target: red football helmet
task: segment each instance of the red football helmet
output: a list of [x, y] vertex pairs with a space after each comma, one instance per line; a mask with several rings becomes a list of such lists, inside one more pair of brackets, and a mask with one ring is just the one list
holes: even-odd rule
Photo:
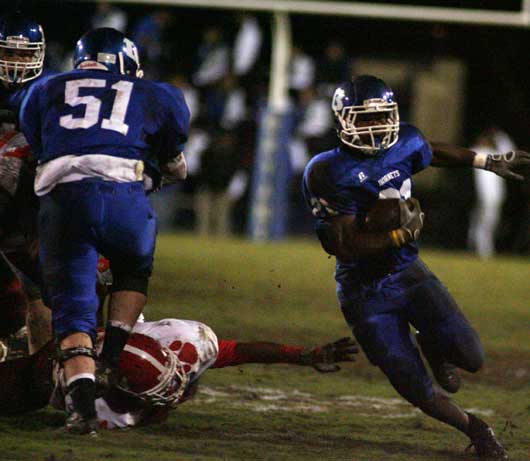
[[153, 338], [139, 333], [132, 333], [121, 354], [119, 368], [120, 375], [119, 388], [135, 395], [155, 405], [176, 405], [184, 393], [188, 383], [188, 375], [184, 370], [183, 364], [176, 355], [168, 348], [163, 346]]

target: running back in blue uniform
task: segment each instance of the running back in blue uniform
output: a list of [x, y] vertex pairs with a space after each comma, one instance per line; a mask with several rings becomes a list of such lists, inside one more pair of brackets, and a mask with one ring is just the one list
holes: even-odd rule
[[[409, 199], [413, 191], [412, 175], [427, 167], [432, 159], [431, 148], [422, 135], [415, 127], [407, 124], [400, 124], [400, 137], [396, 144], [374, 158], [355, 155], [345, 146], [340, 146], [332, 150], [319, 154], [312, 159], [305, 169], [303, 183], [303, 193], [317, 220], [316, 226], [321, 226], [332, 212], [348, 215], [364, 216], [377, 200], [393, 198]], [[417, 258], [418, 248], [416, 241], [412, 241], [398, 249], [392, 248], [382, 254], [359, 259], [354, 263], [345, 263], [338, 260], [338, 267], [354, 270], [361, 277], [369, 277], [398, 271], [404, 269]], [[329, 186], [324, 195], [319, 190], [320, 195], [316, 195], [309, 189], [309, 176], [316, 170], [326, 169]], [[327, 200], [327, 207], [321, 206], [320, 199]]]
[[[449, 392], [456, 392], [460, 384], [456, 366], [475, 373], [483, 364], [483, 350], [477, 335], [446, 288], [418, 257], [417, 237], [423, 224], [423, 214], [418, 202], [413, 197], [413, 175], [429, 166], [433, 160], [433, 149], [416, 128], [400, 121], [394, 95], [384, 82], [372, 76], [361, 76], [336, 88], [332, 103], [340, 144], [338, 148], [316, 155], [306, 166], [303, 181], [303, 193], [315, 219], [315, 229], [325, 250], [337, 257], [335, 277], [339, 302], [345, 318], [370, 361], [382, 370], [396, 390], [406, 399], [429, 415], [466, 433], [481, 453], [505, 453], [487, 425], [474, 416], [466, 413], [433, 387], [432, 382], [410, 333], [410, 323], [419, 330], [418, 341], [438, 383]], [[400, 214], [400, 228], [389, 232], [367, 232], [361, 227], [367, 214], [379, 199], [400, 199], [399, 208], [406, 206], [408, 221], [402, 222], [404, 214]], [[485, 438], [477, 441], [478, 431]], [[468, 152], [470, 159], [476, 154]]]
[[59, 361], [63, 364], [72, 400], [66, 429], [75, 433], [94, 433], [97, 425], [95, 409], [95, 343], [98, 302], [96, 291], [96, 271], [99, 253], [108, 258], [114, 279], [104, 345], [98, 360], [98, 377], [104, 389], [116, 380], [120, 354], [134, 325], [146, 302], [148, 282], [152, 269], [157, 228], [155, 214], [145, 193], [144, 182], [158, 185], [162, 174], [181, 178], [185, 175], [183, 147], [188, 135], [189, 113], [181, 91], [169, 85], [142, 80], [137, 50], [133, 42], [114, 29], [100, 28], [89, 32], [78, 41], [74, 57], [75, 70], [41, 80], [30, 89], [22, 104], [19, 117], [20, 125], [38, 162], [34, 191], [40, 198], [39, 225], [39, 251], [47, 303], [52, 309], [53, 328], [60, 347]]

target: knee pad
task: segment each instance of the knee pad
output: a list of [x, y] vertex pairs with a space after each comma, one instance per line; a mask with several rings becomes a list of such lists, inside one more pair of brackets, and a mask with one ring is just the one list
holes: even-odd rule
[[69, 348], [61, 349], [57, 341], [56, 349], [56, 353], [57, 359], [61, 365], [72, 358], [80, 356], [84, 356], [89, 357], [96, 360], [97, 356], [96, 350], [92, 347], [80, 346]]

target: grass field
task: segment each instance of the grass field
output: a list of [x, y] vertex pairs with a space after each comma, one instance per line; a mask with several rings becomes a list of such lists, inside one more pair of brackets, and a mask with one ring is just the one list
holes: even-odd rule
[[[238, 368], [207, 371], [201, 382], [201, 389], [195, 400], [185, 403], [162, 425], [104, 433], [96, 440], [63, 435], [58, 430], [64, 421], [61, 413], [45, 410], [24, 417], [0, 418], [0, 460], [62, 461], [123, 460], [145, 461], [226, 459], [231, 460], [467, 460], [475, 457], [464, 452], [467, 438], [448, 427], [424, 417], [399, 398], [379, 371], [360, 354], [358, 362], [333, 375], [320, 375], [311, 369], [280, 365], [251, 365]], [[315, 242], [299, 240], [276, 244], [253, 244], [237, 240], [202, 240], [189, 236], [163, 236], [159, 239], [156, 263], [146, 315], [151, 319], [174, 317], [200, 320], [211, 326], [219, 337], [246, 340], [264, 340], [312, 345], [345, 336], [349, 333], [335, 299], [333, 276], [333, 260], [327, 258]], [[487, 352], [486, 368], [475, 376], [465, 374], [463, 389], [456, 395], [456, 401], [482, 415], [493, 427], [514, 460], [530, 460], [530, 353], [529, 342], [530, 272], [528, 260], [500, 258], [484, 262], [463, 253], [424, 251], [423, 258], [446, 284], [480, 334]]]

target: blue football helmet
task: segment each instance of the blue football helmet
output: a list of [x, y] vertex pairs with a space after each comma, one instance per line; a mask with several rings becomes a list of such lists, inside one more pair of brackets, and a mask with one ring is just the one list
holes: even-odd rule
[[88, 32], [79, 39], [75, 48], [73, 60], [75, 68], [96, 68], [124, 75], [135, 76], [139, 78], [143, 77], [143, 72], [140, 67], [139, 54], [136, 45], [122, 33], [112, 28], [97, 28]]
[[336, 122], [338, 135], [342, 143], [352, 148], [357, 149], [368, 155], [376, 155], [382, 150], [392, 146], [398, 141], [399, 127], [399, 114], [393, 91], [380, 79], [370, 75], [362, 75], [340, 85], [336, 88], [332, 100], [332, 109]]
[[0, 80], [7, 82], [9, 84], [21, 84], [36, 78], [42, 73], [44, 63], [45, 49], [45, 40], [42, 27], [35, 21], [25, 17], [18, 12], [0, 18]]

